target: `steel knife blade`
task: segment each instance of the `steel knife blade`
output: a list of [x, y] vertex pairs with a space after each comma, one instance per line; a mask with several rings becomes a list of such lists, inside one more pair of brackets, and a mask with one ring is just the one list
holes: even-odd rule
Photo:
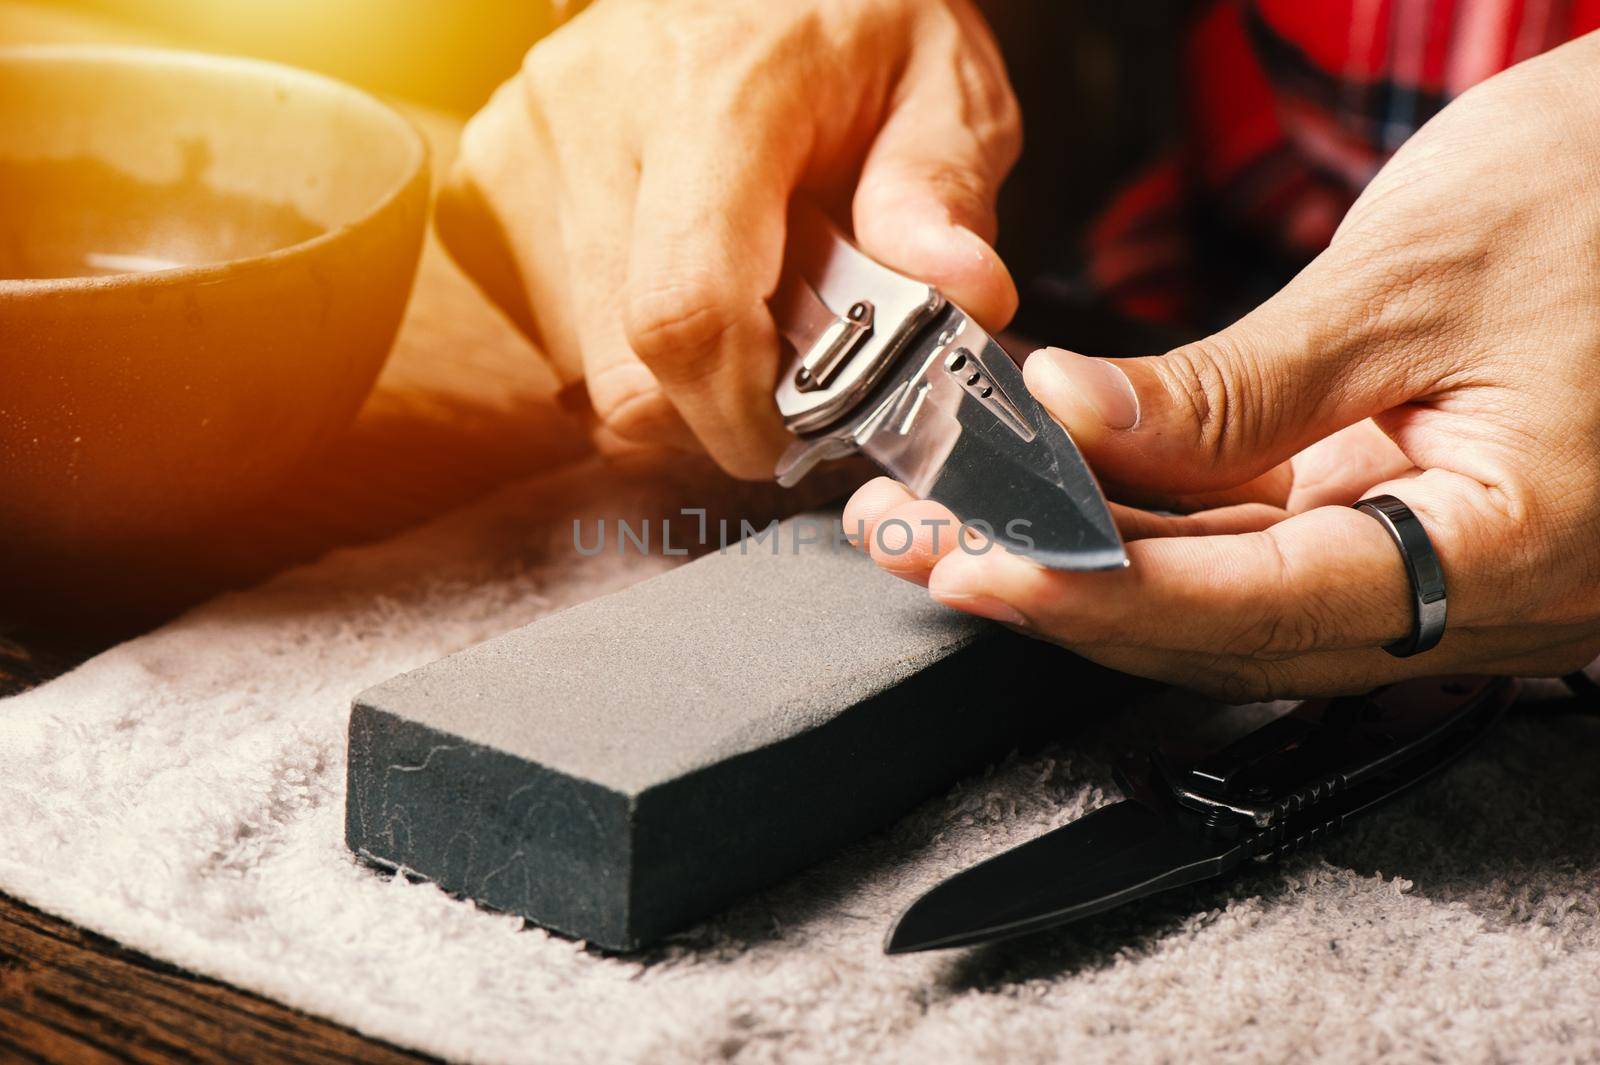
[[1108, 505], [1094, 475], [1067, 433], [1032, 397], [1013, 358], [967, 314], [931, 287], [884, 267], [854, 247], [816, 207], [801, 202], [791, 211], [786, 271], [770, 306], [790, 351], [776, 391], [777, 406], [797, 438], [775, 471], [780, 484], [793, 484], [819, 462], [860, 452], [916, 494], [946, 505], [960, 521], [1014, 551], [1056, 569], [1096, 570], [1126, 566], [1127, 557]]
[[1295, 853], [1444, 768], [1479, 741], [1512, 701], [1517, 686], [1506, 678], [1454, 676], [1402, 682], [1366, 695], [1307, 702], [1219, 750], [1180, 768], [1161, 752], [1138, 761], [1123, 775], [1129, 796], [945, 880], [916, 901], [891, 930], [884, 949], [892, 954], [986, 943], [1078, 921], [1146, 896], [1231, 873], [1247, 859], [1269, 860]]

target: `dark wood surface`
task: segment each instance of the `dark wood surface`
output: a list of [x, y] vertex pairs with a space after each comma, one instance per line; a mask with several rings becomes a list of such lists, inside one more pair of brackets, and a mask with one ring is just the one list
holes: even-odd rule
[[182, 971], [0, 895], [0, 1061], [67, 1063], [275, 1062], [338, 1063], [414, 1063], [428, 1060], [248, 993]]

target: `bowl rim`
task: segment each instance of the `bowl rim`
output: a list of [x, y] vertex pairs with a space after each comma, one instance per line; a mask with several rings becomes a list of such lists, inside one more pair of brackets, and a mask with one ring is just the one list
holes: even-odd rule
[[182, 67], [240, 73], [310, 86], [348, 98], [389, 122], [411, 153], [396, 181], [359, 216], [300, 241], [248, 256], [158, 270], [51, 278], [0, 278], [0, 296], [120, 289], [157, 288], [214, 281], [308, 253], [365, 224], [386, 210], [426, 173], [431, 151], [417, 127], [399, 110], [370, 93], [338, 79], [284, 63], [244, 56], [138, 45], [41, 43], [0, 45], [0, 67], [19, 61], [129, 65], [153, 69]]

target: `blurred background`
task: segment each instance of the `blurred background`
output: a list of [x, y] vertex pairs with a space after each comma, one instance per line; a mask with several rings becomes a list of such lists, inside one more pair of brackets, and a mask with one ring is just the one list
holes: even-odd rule
[[[1024, 288], [1022, 331], [1039, 337], [1069, 328], [1083, 347], [1112, 353], [1158, 346], [1174, 338], [1079, 306], [1064, 311], [1057, 295], [1028, 299], [1031, 280], [1074, 275], [1084, 229], [1111, 189], [1171, 146], [1179, 108], [1182, 23], [1196, 6], [1193, 0], [977, 0], [1000, 39], [1027, 122], [1025, 152], [1001, 200], [1001, 251]], [[322, 71], [378, 93], [465, 118], [481, 105], [497, 85], [515, 73], [526, 50], [587, 0], [21, 0], [21, 6], [76, 13], [148, 33], [158, 40], [201, 49], [267, 58]]]
[[515, 71], [523, 54], [553, 23], [552, 3], [547, 0], [49, 0], [49, 5], [113, 18], [195, 47], [273, 59], [328, 73], [383, 94], [399, 96], [452, 111], [471, 112], [494, 87]]
[[[1026, 149], [1002, 204], [1002, 250], [1022, 278], [1060, 268], [1061, 249], [1075, 245], [1083, 223], [1113, 185], [1168, 146], [1175, 113], [1179, 28], [1192, 3], [1187, 0], [978, 0], [1001, 42], [1027, 119]], [[30, 0], [35, 5], [99, 15], [190, 47], [270, 58], [322, 71], [377, 92], [465, 116], [482, 104], [495, 86], [515, 72], [526, 50], [559, 22], [561, 0]]]

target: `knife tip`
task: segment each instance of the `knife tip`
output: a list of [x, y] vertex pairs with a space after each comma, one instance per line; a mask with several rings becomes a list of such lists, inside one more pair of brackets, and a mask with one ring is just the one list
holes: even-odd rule
[[898, 955], [912, 953], [928, 949], [929, 943], [928, 937], [924, 934], [919, 935], [916, 928], [919, 901], [901, 913], [890, 928], [883, 941], [883, 952], [887, 955]]
[[884, 939], [883, 950], [886, 955], [901, 955], [966, 945], [971, 941], [966, 933], [952, 934], [949, 929], [930, 924], [929, 916], [921, 904], [927, 899], [925, 895], [900, 915]]

